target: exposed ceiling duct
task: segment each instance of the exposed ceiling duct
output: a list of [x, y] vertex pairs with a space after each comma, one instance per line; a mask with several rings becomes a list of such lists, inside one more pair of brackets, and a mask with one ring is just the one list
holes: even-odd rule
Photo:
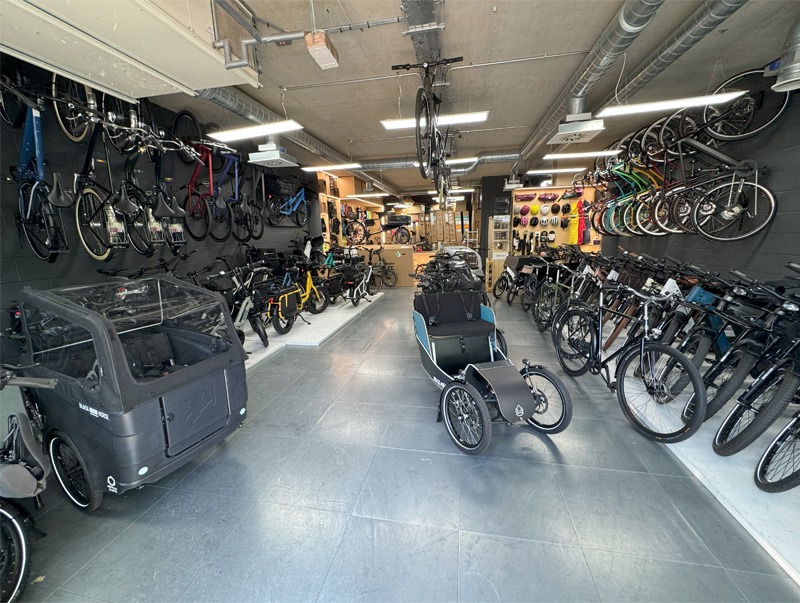
[[418, 62], [431, 62], [440, 60], [439, 28], [433, 28], [418, 32], [413, 32], [414, 28], [422, 28], [426, 26], [437, 24], [435, 5], [438, 3], [434, 0], [402, 0], [401, 7], [409, 27], [410, 36]]
[[[253, 123], [260, 124], [281, 121], [285, 119], [263, 105], [244, 95], [233, 88], [211, 88], [197, 91], [197, 95], [212, 102]], [[284, 134], [286, 138], [306, 150], [334, 164], [350, 163], [350, 159], [302, 130], [298, 130]], [[371, 181], [379, 188], [393, 195], [399, 195], [399, 191], [388, 185], [361, 171], [352, 172], [365, 180]]]
[[[480, 165], [488, 163], [499, 163], [516, 161], [520, 159], [519, 153], [492, 153], [488, 152], [479, 154], [474, 162], [462, 167], [454, 168], [449, 169], [451, 176], [456, 177], [469, 175], [475, 171]], [[400, 169], [417, 169], [416, 157], [405, 158], [365, 161], [360, 162], [362, 171], [376, 171]]]
[[598, 108], [602, 108], [613, 100], [620, 102], [629, 98], [666, 69], [670, 65], [683, 55], [745, 4], [749, 0], [708, 0], [694, 13], [658, 48], [654, 51], [624, 79], [618, 90], [605, 98]]
[[[568, 97], [584, 97], [651, 21], [656, 11], [665, 0], [628, 0], [600, 37], [590, 53], [583, 62], [523, 147], [520, 154], [524, 162], [537, 148], [547, 140], [552, 131], [564, 116]], [[519, 166], [515, 164], [514, 171], [518, 171]]]

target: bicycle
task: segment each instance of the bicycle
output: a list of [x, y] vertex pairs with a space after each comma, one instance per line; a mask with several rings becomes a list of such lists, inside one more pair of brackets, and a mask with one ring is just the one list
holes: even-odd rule
[[268, 199], [266, 205], [268, 222], [272, 225], [278, 225], [285, 216], [292, 216], [296, 224], [302, 227], [307, 223], [310, 209], [309, 204], [314, 193], [309, 190], [307, 195], [305, 186], [301, 186], [297, 192], [281, 201], [278, 197], [272, 196]]
[[[626, 285], [602, 286], [596, 315], [581, 307], [568, 310], [562, 317], [556, 337], [556, 350], [560, 364], [566, 373], [572, 376], [579, 376], [589, 371], [593, 374], [600, 374], [610, 389], [616, 392], [618, 401], [625, 417], [632, 426], [643, 435], [658, 442], [671, 443], [682, 441], [694, 434], [699, 428], [705, 415], [706, 396], [699, 371], [684, 354], [654, 339], [654, 334], [649, 323], [649, 305], [667, 301], [672, 295], [645, 295]], [[625, 317], [623, 313], [603, 307], [603, 293], [621, 291], [640, 299], [645, 307], [642, 318], [631, 318], [636, 322], [643, 322], [641, 332], [627, 340], [618, 350], [604, 358], [602, 349], [604, 311]], [[613, 381], [611, 377], [609, 366], [614, 359], [618, 359]]]
[[446, 195], [449, 182], [449, 170], [446, 164], [447, 144], [448, 134], [440, 131], [438, 125], [438, 110], [442, 100], [433, 91], [439, 69], [450, 64], [463, 61], [462, 56], [431, 62], [426, 62], [415, 64], [393, 65], [392, 71], [420, 69], [422, 73], [422, 85], [417, 91], [415, 106], [415, 126], [416, 156], [421, 176], [425, 179], [432, 178], [440, 199]]
[[[792, 417], [785, 427], [780, 431], [767, 447], [757, 464], [754, 477], [757, 487], [763, 491], [773, 493], [783, 492], [800, 485], [800, 447], [797, 442], [800, 437], [800, 411], [797, 411]], [[800, 399], [795, 401], [800, 403]]]
[[344, 231], [344, 235], [347, 241], [352, 245], [357, 245], [366, 241], [371, 244], [373, 236], [389, 231], [391, 232], [391, 239], [394, 243], [402, 245], [408, 244], [411, 240], [411, 234], [406, 225], [410, 223], [410, 216], [400, 216], [407, 219], [404, 224], [379, 224], [381, 228], [377, 231], [369, 232], [369, 227], [375, 225], [375, 219], [359, 220], [353, 217], [348, 218], [345, 224]]
[[[249, 240], [250, 235], [239, 195], [241, 170], [238, 156], [233, 152], [222, 153], [224, 162], [221, 175], [213, 186], [209, 185], [212, 191], [205, 199], [208, 206], [208, 235], [217, 242], [224, 242], [232, 234], [237, 241], [242, 242]], [[232, 172], [232, 194], [224, 198], [221, 193], [223, 187], [230, 178]]]
[[54, 262], [60, 253], [67, 253], [69, 249], [65, 233], [63, 220], [59, 210], [71, 207], [72, 201], [63, 189], [60, 173], [54, 172], [52, 176], [52, 185], [46, 181], [44, 151], [41, 118], [43, 97], [33, 101], [13, 87], [3, 78], [0, 82], [0, 88], [3, 92], [3, 108], [10, 113], [4, 116], [13, 124], [17, 121], [10, 103], [6, 99], [13, 98], [21, 107], [17, 113], [25, 115], [22, 121], [22, 140], [17, 165], [11, 167], [11, 178], [18, 183], [18, 204], [19, 212], [15, 214], [18, 228], [36, 256], [50, 263]]
[[[373, 276], [378, 277], [384, 285], [391, 288], [396, 286], [398, 281], [398, 276], [394, 269], [394, 264], [385, 262], [382, 256], [383, 247], [382, 245], [377, 249], [368, 248], [368, 263], [372, 266]], [[373, 256], [377, 256], [377, 262], [373, 262]]]
[[[213, 171], [212, 145], [220, 146], [229, 151], [234, 151], [227, 146], [203, 140], [199, 142], [193, 142], [192, 146], [199, 156], [188, 183], [180, 188], [188, 190], [183, 202], [183, 209], [186, 214], [185, 220], [187, 234], [195, 240], [202, 241], [210, 231], [211, 208], [216, 205], [219, 188], [215, 188]], [[207, 171], [208, 179], [207, 183], [198, 180], [205, 167]], [[216, 217], [222, 218], [223, 214], [217, 207]], [[199, 192], [202, 186], [207, 186], [209, 190], [204, 192]], [[217, 196], [212, 195], [216, 189]], [[229, 217], [229, 212], [224, 214]]]

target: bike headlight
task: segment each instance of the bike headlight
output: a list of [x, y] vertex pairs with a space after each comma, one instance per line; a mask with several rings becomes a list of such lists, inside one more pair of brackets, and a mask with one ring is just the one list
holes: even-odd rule
[[787, 311], [796, 312], [800, 310], [800, 305], [794, 302], [791, 301], [787, 301], [782, 304], [782, 308]]
[[739, 286], [735, 286], [732, 291], [735, 295], [740, 296], [746, 296], [748, 291], [744, 288]]

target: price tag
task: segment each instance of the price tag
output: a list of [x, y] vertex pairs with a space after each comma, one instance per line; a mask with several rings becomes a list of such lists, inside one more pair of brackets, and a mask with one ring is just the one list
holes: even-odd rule
[[609, 281], [615, 281], [618, 279], [619, 273], [615, 270], [612, 269], [609, 273], [607, 277]]
[[526, 265], [521, 269], [521, 273], [524, 274], [531, 274], [533, 271], [533, 266], [531, 265]]
[[661, 295], [672, 294], [681, 294], [680, 288], [675, 280], [670, 277], [666, 282], [661, 289]]

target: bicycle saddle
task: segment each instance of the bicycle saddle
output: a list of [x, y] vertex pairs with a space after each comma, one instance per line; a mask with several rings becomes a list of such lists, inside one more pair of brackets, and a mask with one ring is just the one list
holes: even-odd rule
[[153, 210], [153, 216], [158, 219], [176, 217], [175, 213], [173, 210], [166, 202], [164, 195], [160, 193], [156, 195], [157, 199], [155, 207]]
[[134, 215], [138, 213], [140, 209], [138, 205], [130, 201], [127, 190], [123, 185], [120, 191], [119, 197], [113, 202], [113, 205], [116, 210], [125, 214]]

